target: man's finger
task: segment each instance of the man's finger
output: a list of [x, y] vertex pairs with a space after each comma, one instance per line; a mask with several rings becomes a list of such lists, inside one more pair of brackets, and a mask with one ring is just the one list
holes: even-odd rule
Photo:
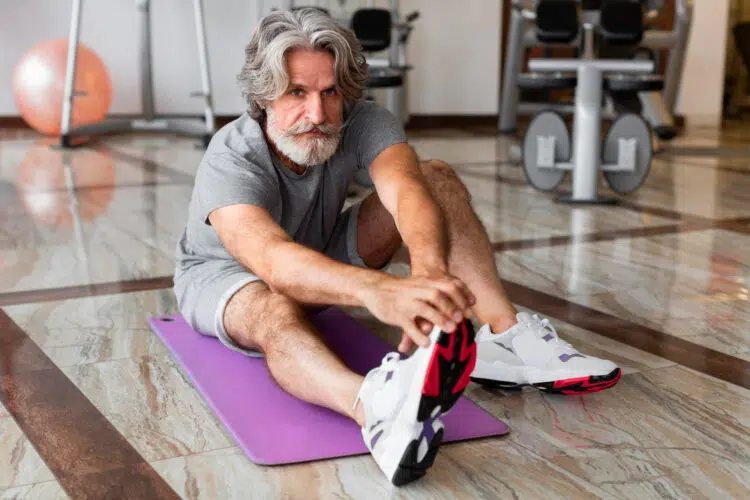
[[[477, 302], [473, 294], [465, 283], [457, 278], [453, 280], [457, 287], [458, 286], [460, 290], [463, 294], [467, 301], [469, 307], [473, 306]], [[467, 310], [468, 312], [468, 307]]]
[[411, 338], [404, 332], [402, 332], [402, 337], [400, 342], [398, 346], [398, 351], [405, 354], [415, 345]]
[[454, 321], [459, 321], [464, 318], [462, 314], [457, 320], [454, 316], [459, 310], [455, 301], [451, 296], [443, 292], [440, 287], [439, 282], [435, 281], [428, 287], [423, 289], [420, 299], [431, 306], [435, 310], [445, 317], [445, 320], [437, 320], [433, 317], [423, 316], [434, 324], [438, 324], [443, 326], [446, 320]]
[[418, 301], [416, 305], [416, 309], [414, 312], [414, 317], [421, 317], [428, 321], [434, 325], [438, 325], [445, 331], [450, 332], [454, 330], [457, 322], [450, 318], [442, 314], [430, 303]]
[[449, 303], [448, 310], [440, 309], [453, 320], [457, 322], [463, 320], [465, 317], [465, 312], [469, 307], [469, 303], [468, 299], [460, 288], [450, 280], [440, 280], [435, 282], [436, 287], [442, 292], [441, 295], [447, 298]]
[[426, 348], [430, 346], [430, 340], [428, 336], [420, 332], [418, 328], [413, 324], [408, 324], [404, 330], [411, 339], [414, 342], [421, 347]]
[[422, 331], [426, 334], [430, 333], [434, 326], [432, 323], [420, 317], [417, 317], [416, 321], [417, 325], [420, 329]]

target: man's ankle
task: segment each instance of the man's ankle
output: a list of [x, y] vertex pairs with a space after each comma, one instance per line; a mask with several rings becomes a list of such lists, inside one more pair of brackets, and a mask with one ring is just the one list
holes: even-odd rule
[[493, 333], [496, 334], [500, 334], [504, 333], [515, 325], [517, 324], [517, 319], [513, 316], [506, 316], [508, 315], [490, 319], [488, 322]]
[[361, 427], [365, 427], [365, 414], [363, 406], [360, 401], [354, 409], [352, 413], [351, 418]]

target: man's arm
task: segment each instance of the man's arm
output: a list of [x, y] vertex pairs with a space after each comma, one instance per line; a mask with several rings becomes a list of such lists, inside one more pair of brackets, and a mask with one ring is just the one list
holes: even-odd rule
[[389, 147], [377, 156], [370, 168], [370, 174], [380, 199], [384, 206], [393, 216], [400, 234], [409, 251], [412, 267], [429, 274], [433, 272], [447, 273], [447, 258], [448, 246], [447, 231], [442, 211], [432, 196], [420, 168], [416, 154], [408, 144], [400, 143]]
[[426, 347], [429, 343], [428, 337], [421, 332], [414, 321], [418, 317], [425, 318], [433, 324], [440, 324], [447, 330], [451, 330], [451, 319], [454, 309], [449, 298], [455, 302], [461, 293], [450, 279], [421, 277], [399, 278], [380, 272], [340, 263], [316, 251], [294, 242], [263, 208], [251, 205], [237, 204], [218, 209], [209, 214], [209, 219], [228, 252], [243, 265], [254, 272], [274, 291], [304, 304], [365, 306], [375, 317], [386, 323], [401, 327], [414, 342]]
[[305, 304], [329, 304], [361, 306], [360, 291], [368, 285], [380, 279], [380, 273], [337, 262], [321, 253], [294, 242], [284, 230], [274, 221], [265, 209], [251, 205], [239, 204], [221, 208], [208, 215], [210, 221], [228, 252], [243, 265], [257, 275], [273, 290]]

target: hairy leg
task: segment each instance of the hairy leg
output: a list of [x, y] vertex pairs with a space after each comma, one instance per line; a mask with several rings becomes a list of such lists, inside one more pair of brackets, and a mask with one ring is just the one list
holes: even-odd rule
[[442, 209], [447, 226], [449, 241], [449, 272], [463, 281], [473, 293], [476, 299], [473, 311], [481, 323], [489, 323], [495, 332], [502, 332], [514, 324], [516, 311], [507, 296], [502, 286], [496, 265], [495, 257], [486, 231], [473, 209], [469, 192], [460, 179], [449, 165], [441, 161], [431, 160], [420, 164], [435, 199]]
[[224, 313], [224, 325], [229, 336], [240, 346], [262, 352], [266, 359], [270, 373], [281, 388], [299, 399], [334, 410], [355, 420], [360, 426], [364, 426], [364, 415], [360, 404], [353, 410], [355, 399], [362, 383], [363, 377], [349, 370], [323, 341], [308, 317], [308, 312], [300, 305], [283, 295], [272, 292], [264, 282], [253, 282], [236, 293], [229, 302]]
[[394, 219], [382, 204], [377, 194], [373, 192], [362, 203], [359, 213], [357, 236], [357, 244], [358, 252], [364, 261], [369, 267], [377, 269], [388, 263], [403, 244], [402, 239], [397, 229]]
[[[469, 192], [450, 166], [442, 161], [430, 160], [420, 164], [432, 194], [443, 211], [447, 226], [449, 242], [449, 272], [464, 281], [477, 299], [473, 311], [481, 323], [489, 323], [495, 332], [505, 331], [515, 323], [516, 310], [508, 299], [500, 281], [493, 252], [485, 229], [472, 208]], [[358, 250], [364, 261], [372, 267], [379, 267], [389, 260], [402, 244], [393, 218], [380, 202], [376, 194], [372, 194], [364, 201], [360, 214], [358, 230]]]

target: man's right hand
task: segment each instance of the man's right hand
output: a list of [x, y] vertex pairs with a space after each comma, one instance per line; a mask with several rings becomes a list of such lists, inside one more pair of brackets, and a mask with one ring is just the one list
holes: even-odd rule
[[401, 328], [420, 347], [429, 347], [429, 337], [419, 328], [418, 317], [434, 325], [438, 325], [445, 331], [452, 332], [461, 321], [470, 316], [470, 308], [473, 303], [473, 297], [465, 284], [458, 279], [449, 276], [438, 278], [431, 278], [419, 276], [400, 278], [384, 274], [361, 291], [360, 300], [375, 317], [384, 322]]

